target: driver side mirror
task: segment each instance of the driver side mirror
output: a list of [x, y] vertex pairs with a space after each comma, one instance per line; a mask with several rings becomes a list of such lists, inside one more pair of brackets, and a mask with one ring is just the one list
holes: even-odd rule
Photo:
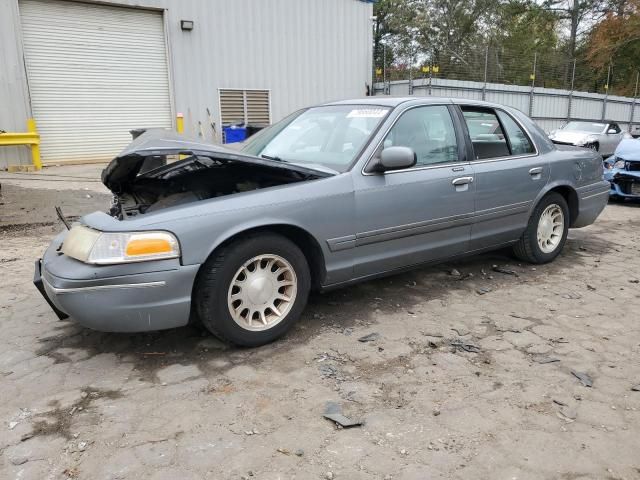
[[373, 167], [373, 171], [381, 173], [388, 171], [407, 169], [413, 167], [417, 161], [417, 157], [415, 153], [411, 148], [402, 146], [392, 146], [383, 149], [378, 160]]
[[617, 130], [613, 128], [610, 128], [607, 130], [607, 134], [616, 134], [618, 133]]

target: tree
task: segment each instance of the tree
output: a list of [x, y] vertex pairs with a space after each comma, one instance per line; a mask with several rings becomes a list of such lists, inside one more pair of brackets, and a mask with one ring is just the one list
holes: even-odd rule
[[610, 81], [611, 85], [616, 85], [616, 94], [634, 94], [636, 73], [640, 67], [640, 0], [629, 0], [621, 7], [607, 14], [603, 21], [597, 24], [589, 36], [585, 56], [591, 66], [598, 71], [605, 71], [613, 64], [613, 80]]

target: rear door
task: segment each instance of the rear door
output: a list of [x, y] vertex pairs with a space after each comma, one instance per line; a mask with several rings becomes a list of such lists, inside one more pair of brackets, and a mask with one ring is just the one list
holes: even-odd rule
[[476, 250], [499, 245], [517, 239], [525, 228], [534, 201], [547, 182], [550, 174], [548, 162], [538, 152], [526, 130], [512, 115], [501, 109], [461, 105], [459, 111], [467, 128], [471, 142], [475, 185], [475, 212], [470, 241], [470, 250]]
[[417, 156], [417, 164], [410, 169], [381, 173], [367, 173], [366, 169], [354, 175], [356, 207], [356, 246], [354, 255], [356, 277], [363, 277], [462, 253], [468, 249], [474, 205], [474, 190], [473, 171], [469, 164], [461, 132], [461, 124], [453, 105], [420, 105], [408, 109], [400, 115], [377, 148], [372, 160], [385, 148], [391, 146], [411, 147]]

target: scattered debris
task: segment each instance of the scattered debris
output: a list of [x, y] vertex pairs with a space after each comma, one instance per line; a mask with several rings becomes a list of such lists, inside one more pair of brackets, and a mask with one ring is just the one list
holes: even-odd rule
[[440, 410], [437, 409], [433, 411], [433, 416], [439, 416], [441, 414]]
[[569, 405], [560, 400], [554, 399], [552, 399], [552, 402], [558, 405], [563, 406], [567, 406]]
[[560, 359], [549, 357], [539, 357], [532, 359], [536, 362], [540, 364], [545, 364], [557, 362], [560, 362]]
[[363, 425], [363, 422], [350, 419], [342, 414], [342, 410], [340, 405], [335, 402], [330, 402], [326, 403], [325, 411], [323, 417], [328, 419], [334, 422], [343, 428], [349, 428]]
[[8, 428], [9, 426], [9, 430], [13, 430], [18, 424], [18, 422], [12, 421], [11, 423], [10, 421]]
[[581, 299], [582, 297], [583, 296], [578, 293], [574, 292], [569, 292], [561, 296], [567, 299]]
[[81, 452], [85, 451], [87, 447], [88, 443], [86, 442], [79, 442], [77, 446], [78, 450]]
[[632, 392], [633, 391], [635, 391], [640, 392], [640, 384], [637, 385], [631, 387]]
[[304, 450], [302, 449], [297, 449], [294, 453], [296, 456], [301, 457], [304, 455]]
[[480, 347], [470, 343], [467, 343], [461, 340], [455, 340], [450, 343], [450, 345], [456, 349], [467, 352], [474, 353], [478, 353], [482, 350], [481, 349]]
[[461, 337], [464, 336], [471, 334], [469, 333], [471, 332], [463, 327], [458, 327], [456, 328], [451, 328], [452, 331], [456, 332], [457, 335]]
[[17, 261], [19, 259], [14, 257], [15, 258], [0, 259], [0, 264], [4, 263], [8, 263]]
[[329, 471], [327, 473], [326, 471], [325, 478], [327, 480], [333, 480], [335, 478], [333, 473]]
[[636, 279], [630, 279], [629, 282], [635, 284], [636, 284], [640, 283], [640, 280]]
[[80, 473], [78, 469], [76, 468], [68, 468], [63, 471], [63, 475], [64, 475], [68, 478], [76, 478], [78, 477]]
[[577, 412], [575, 408], [572, 408], [567, 405], [563, 405], [557, 413], [559, 414], [558, 416], [569, 423], [574, 421], [577, 417]]
[[278, 448], [276, 451], [285, 455], [291, 455], [291, 453], [288, 449], [284, 448]]
[[591, 377], [588, 374], [571, 370], [571, 374], [577, 378], [585, 387], [592, 387], [593, 385], [593, 381]]
[[586, 285], [588, 290], [592, 291], [596, 291], [596, 287], [593, 286], [589, 284]]
[[336, 367], [332, 365], [328, 364], [321, 364], [318, 368], [320, 372], [323, 377], [328, 378], [335, 377], [338, 373], [338, 371]]
[[358, 341], [364, 343], [371, 342], [379, 339], [380, 338], [380, 334], [376, 332], [373, 332], [362, 337], [358, 338]]
[[492, 268], [493, 271], [507, 275], [516, 276], [514, 277], [519, 277], [519, 275], [516, 271], [501, 267], [497, 265], [493, 265]]
[[476, 290], [476, 293], [479, 295], [483, 295], [491, 292], [492, 290], [492, 288], [484, 287]]
[[461, 277], [461, 273], [456, 269], [454, 268], [449, 271], [450, 276]]

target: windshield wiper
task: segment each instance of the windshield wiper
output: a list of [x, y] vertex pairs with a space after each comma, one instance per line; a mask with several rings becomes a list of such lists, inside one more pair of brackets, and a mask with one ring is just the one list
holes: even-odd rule
[[273, 156], [262, 154], [261, 153], [261, 158], [267, 159], [269, 160], [287, 163], [286, 161], [281, 158], [277, 156]]

